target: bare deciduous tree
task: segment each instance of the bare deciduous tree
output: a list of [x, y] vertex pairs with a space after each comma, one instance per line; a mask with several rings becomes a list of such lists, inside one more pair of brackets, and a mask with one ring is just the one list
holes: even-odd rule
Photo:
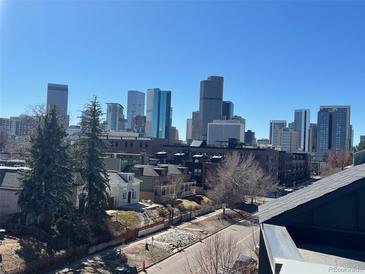
[[220, 234], [218, 234], [204, 241], [204, 246], [198, 251], [196, 253], [192, 261], [187, 260], [185, 267], [185, 272], [188, 274], [198, 273], [201, 274], [231, 274], [233, 269], [234, 265], [239, 258], [239, 252], [236, 241], [231, 237], [225, 237]]
[[271, 179], [263, 170], [252, 154], [246, 156], [242, 156], [236, 152], [228, 155], [218, 167], [216, 170], [208, 175], [208, 181], [211, 189], [207, 195], [217, 202], [225, 203], [230, 207], [237, 203], [245, 201], [246, 196], [250, 198], [252, 204], [256, 196], [265, 195], [269, 192], [274, 190], [276, 186]]
[[4, 151], [9, 154], [9, 158], [12, 159], [16, 159], [25, 160], [29, 154], [30, 149], [31, 145], [29, 140], [16, 140], [10, 139], [10, 141], [9, 139], [5, 145], [4, 150]]
[[332, 174], [336, 173], [345, 169], [345, 167], [351, 164], [352, 157], [351, 156], [350, 152], [345, 150], [340, 150], [342, 151], [332, 151], [328, 153], [326, 160], [326, 167], [320, 173], [324, 176], [328, 176]]
[[259, 229], [257, 228], [252, 228], [251, 237], [249, 242], [248, 242], [246, 246], [249, 250], [250, 251], [250, 255], [252, 259], [247, 265], [245, 265], [244, 270], [251, 271], [248, 273], [255, 273], [255, 271], [256, 271], [259, 259], [259, 242], [260, 238]]

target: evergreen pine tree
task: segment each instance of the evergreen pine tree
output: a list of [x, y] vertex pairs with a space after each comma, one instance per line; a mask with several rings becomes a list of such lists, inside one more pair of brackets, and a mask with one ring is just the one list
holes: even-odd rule
[[31, 169], [25, 175], [23, 179], [23, 187], [20, 192], [18, 202], [21, 209], [21, 214], [25, 223], [35, 224], [41, 226], [47, 230], [51, 229], [60, 218], [70, 217], [66, 215], [73, 211], [72, 198], [72, 175], [70, 167], [70, 160], [68, 152], [68, 146], [64, 140], [66, 133], [63, 127], [59, 122], [57, 118], [56, 110], [52, 109], [50, 112], [39, 118], [39, 122], [36, 133], [31, 139], [31, 152], [29, 164]]
[[102, 156], [103, 149], [105, 148], [105, 144], [101, 137], [103, 130], [101, 122], [102, 111], [100, 105], [95, 97], [85, 108], [82, 114], [81, 121], [81, 133], [79, 151], [79, 155], [81, 159], [82, 166], [81, 173], [85, 183], [86, 198], [85, 201], [84, 210], [87, 216], [96, 220], [100, 218], [104, 218], [106, 215], [105, 210], [108, 199], [109, 180]]

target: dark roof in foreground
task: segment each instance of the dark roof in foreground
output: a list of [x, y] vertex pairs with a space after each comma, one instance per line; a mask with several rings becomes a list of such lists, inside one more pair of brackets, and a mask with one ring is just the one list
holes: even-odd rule
[[287, 211], [297, 207], [310, 201], [321, 197], [336, 190], [351, 184], [361, 179], [365, 178], [365, 164], [355, 166], [348, 169], [322, 179], [316, 182], [311, 185], [304, 188], [272, 201], [259, 207], [259, 212], [258, 214], [260, 223], [264, 222]]

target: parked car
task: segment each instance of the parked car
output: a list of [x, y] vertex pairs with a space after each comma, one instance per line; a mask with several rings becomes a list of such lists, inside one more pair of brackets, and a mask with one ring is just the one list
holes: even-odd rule
[[125, 266], [115, 268], [114, 273], [115, 274], [138, 274], [137, 268], [135, 266], [123, 265]]

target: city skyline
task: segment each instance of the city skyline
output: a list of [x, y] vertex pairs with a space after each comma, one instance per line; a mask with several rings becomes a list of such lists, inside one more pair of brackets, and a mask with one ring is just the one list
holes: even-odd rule
[[[247, 119], [246, 128], [255, 131], [257, 139], [269, 137], [267, 125], [270, 120], [280, 119], [292, 121], [292, 112], [296, 109], [308, 108], [313, 113], [311, 123], [316, 122], [316, 115], [321, 105], [351, 105], [351, 120], [354, 130], [354, 144], [359, 143], [359, 136], [365, 134], [365, 126], [362, 122], [365, 83], [363, 77], [365, 58], [362, 53], [365, 44], [362, 13], [365, 3], [355, 3], [348, 5], [341, 3], [231, 3], [224, 5], [220, 3], [165, 3], [167, 5], [142, 3], [109, 3], [100, 8], [99, 4], [61, 3], [1, 3], [0, 54], [0, 117], [16, 116], [26, 112], [28, 105], [45, 104], [46, 88], [48, 82], [66, 84], [69, 88], [69, 104], [70, 124], [74, 124], [78, 119], [82, 108], [93, 95], [98, 95], [106, 113], [106, 102], [116, 102], [127, 107], [127, 91], [133, 89], [145, 92], [148, 88], [157, 86], [172, 91], [173, 123], [179, 130], [180, 136], [185, 136], [186, 119], [191, 117], [191, 112], [199, 109], [199, 82], [211, 75], [220, 75], [225, 78], [224, 99], [234, 103], [235, 113]], [[147, 19], [154, 18], [149, 25], [133, 21], [137, 14]], [[50, 20], [56, 11], [62, 18], [62, 24]], [[206, 21], [196, 25], [202, 12], [209, 14]], [[219, 20], [212, 20], [220, 14], [224, 6], [225, 12]], [[75, 24], [79, 17], [85, 19], [81, 25]], [[170, 26], [163, 23], [172, 18]], [[154, 14], [164, 14], [163, 20]], [[94, 38], [99, 35], [103, 43]], [[27, 32], [32, 27], [32, 36]], [[25, 49], [23, 40], [28, 41]], [[218, 38], [213, 35], [217, 30]], [[162, 41], [153, 45], [153, 41]], [[76, 33], [83, 33], [80, 38]]]

